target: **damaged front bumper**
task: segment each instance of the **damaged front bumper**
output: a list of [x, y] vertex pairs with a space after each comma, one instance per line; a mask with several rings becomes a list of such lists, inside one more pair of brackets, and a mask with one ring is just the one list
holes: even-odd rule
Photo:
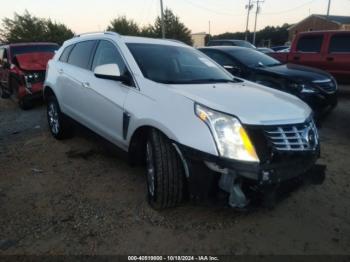
[[41, 82], [37, 83], [24, 83], [19, 86], [18, 93], [18, 97], [19, 99], [34, 100], [42, 98], [43, 84], [44, 83]]
[[313, 151], [307, 152], [300, 152], [292, 154], [284, 154], [276, 155], [268, 161], [261, 163], [253, 163], [233, 160], [211, 155], [183, 145], [177, 145], [178, 149], [181, 153], [188, 178], [190, 195], [194, 199], [206, 199], [214, 195], [220, 190], [229, 194], [229, 200], [228, 202], [231, 207], [240, 208], [246, 207], [250, 202], [245, 189], [247, 183], [255, 188], [263, 190], [267, 188], [273, 188], [278, 185], [296, 178], [304, 176], [313, 168], [320, 154], [319, 148]]

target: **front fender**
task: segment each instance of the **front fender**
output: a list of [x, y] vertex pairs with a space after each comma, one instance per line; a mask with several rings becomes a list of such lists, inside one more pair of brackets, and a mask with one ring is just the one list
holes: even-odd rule
[[[194, 112], [194, 101], [172, 92], [165, 92], [160, 96], [153, 97], [151, 98], [137, 91], [134, 91], [129, 93], [128, 97], [125, 103], [125, 109], [130, 116], [129, 124], [126, 139], [127, 147], [129, 147], [132, 138], [135, 131], [142, 127], [152, 127], [159, 130], [172, 140], [183, 145], [217, 156], [218, 154], [215, 142], [208, 126], [197, 117]], [[163, 93], [160, 90], [158, 94]], [[157, 92], [157, 90], [152, 91]]]

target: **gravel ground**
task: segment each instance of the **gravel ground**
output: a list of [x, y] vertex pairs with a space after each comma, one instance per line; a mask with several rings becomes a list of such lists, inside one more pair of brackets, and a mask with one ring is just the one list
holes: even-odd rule
[[180, 207], [159, 212], [152, 210], [148, 205], [146, 199], [146, 183], [143, 168], [129, 168], [124, 155], [108, 147], [97, 138], [81, 130], [71, 139], [63, 141], [55, 141], [48, 132], [45, 115], [45, 108], [42, 104], [29, 111], [20, 111], [12, 101], [0, 99], [0, 254], [202, 254], [350, 254], [350, 169], [347, 165], [350, 159], [350, 96], [348, 92], [342, 92], [339, 107], [325, 120], [320, 132], [322, 143], [322, 158], [319, 162], [327, 165], [327, 177], [322, 185], [304, 185], [292, 193], [288, 198], [281, 200], [273, 210], [259, 208], [249, 213], [241, 213], [225, 207], [198, 205], [186, 203]]

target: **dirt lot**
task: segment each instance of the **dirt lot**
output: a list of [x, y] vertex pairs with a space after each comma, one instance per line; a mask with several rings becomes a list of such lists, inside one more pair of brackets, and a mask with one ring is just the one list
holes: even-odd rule
[[177, 208], [159, 212], [153, 210], [148, 206], [145, 195], [146, 189], [143, 169], [129, 167], [123, 155], [111, 150], [93, 136], [80, 132], [72, 139], [61, 142], [53, 139], [48, 132], [46, 123], [44, 106], [37, 107], [33, 110], [24, 112], [17, 108], [12, 101], [0, 100], [0, 254], [218, 254], [350, 254], [350, 149], [350, 94], [343, 93], [339, 106], [325, 121], [320, 133], [322, 141], [322, 158], [320, 162], [328, 166], [326, 181], [321, 185], [304, 185], [281, 202], [272, 210], [261, 208], [249, 213], [240, 213], [229, 208], [200, 206], [189, 203]]

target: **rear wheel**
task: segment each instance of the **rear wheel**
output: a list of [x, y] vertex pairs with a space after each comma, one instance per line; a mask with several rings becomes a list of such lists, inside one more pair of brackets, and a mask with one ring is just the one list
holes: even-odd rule
[[146, 146], [147, 178], [148, 192], [149, 204], [156, 209], [162, 209], [176, 206], [182, 202], [184, 185], [184, 169], [180, 158], [174, 147], [166, 136], [156, 130], [152, 130], [147, 141]]
[[57, 139], [62, 139], [70, 137], [72, 134], [72, 129], [70, 125], [69, 121], [67, 118], [61, 111], [56, 98], [53, 96], [48, 99], [47, 106], [47, 116], [49, 128], [52, 135]]
[[10, 97], [10, 95], [6, 92], [4, 87], [2, 86], [0, 86], [1, 98], [6, 99]]

